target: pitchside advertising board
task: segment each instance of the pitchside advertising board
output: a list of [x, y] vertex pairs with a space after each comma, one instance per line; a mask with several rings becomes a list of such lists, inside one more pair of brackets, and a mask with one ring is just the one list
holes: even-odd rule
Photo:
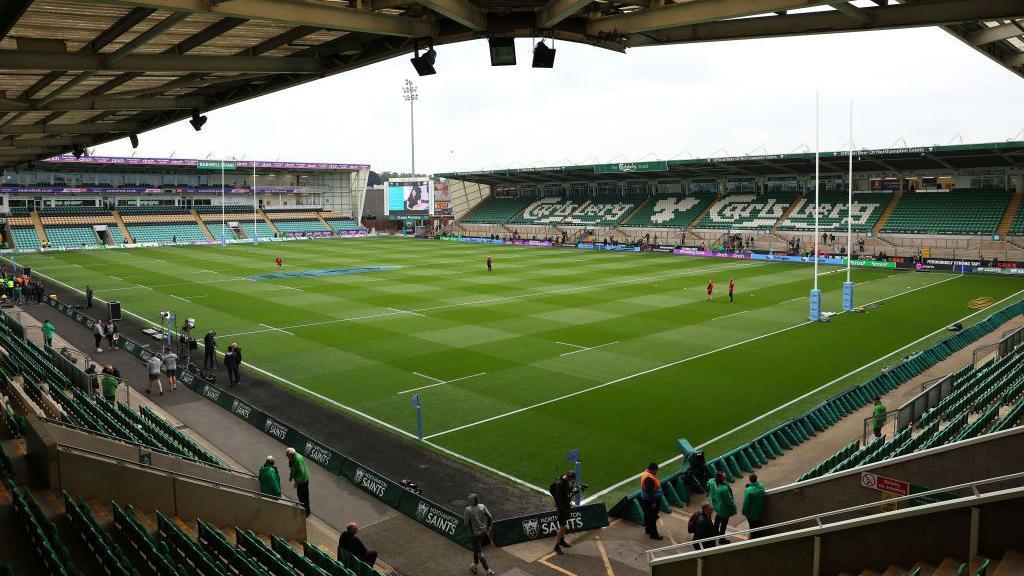
[[[497, 546], [503, 546], [555, 536], [558, 529], [557, 512], [550, 511], [514, 518], [494, 521], [493, 534], [494, 541]], [[571, 533], [600, 528], [609, 525], [609, 518], [605, 505], [600, 503], [571, 508], [567, 525], [567, 532]]]

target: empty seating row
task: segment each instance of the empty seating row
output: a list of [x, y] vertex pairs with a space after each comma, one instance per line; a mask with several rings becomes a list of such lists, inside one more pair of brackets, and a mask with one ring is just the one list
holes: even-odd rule
[[796, 199], [796, 193], [786, 192], [768, 192], [760, 195], [742, 194], [730, 195], [719, 199], [711, 207], [705, 216], [697, 223], [696, 228], [703, 228], [741, 230], [768, 230], [772, 228]]
[[274, 221], [281, 220], [301, 220], [318, 219], [318, 211], [298, 210], [278, 210], [266, 209], [265, 212], [269, 218]]
[[884, 226], [882, 231], [892, 233], [973, 235], [994, 234], [1010, 199], [1010, 193], [1004, 190], [964, 190], [905, 193]]
[[65, 490], [63, 494], [65, 507], [65, 515], [76, 532], [93, 554], [97, 562], [108, 576], [133, 576], [137, 574], [128, 559], [108, 533], [101, 528], [94, 518], [88, 505], [80, 499], [76, 502]]
[[282, 234], [298, 234], [310, 232], [329, 232], [330, 230], [325, 226], [323, 222], [318, 219], [303, 219], [301, 220], [274, 220], [274, 224]]
[[149, 215], [153, 214], [158, 215], [185, 214], [189, 214], [189, 209], [184, 206], [176, 206], [154, 205], [152, 206], [121, 206], [117, 207], [117, 211], [122, 215]]
[[11, 227], [11, 233], [15, 248], [21, 249], [36, 249], [41, 247], [40, 239], [36, 230], [34, 227]]
[[201, 242], [209, 239], [198, 224], [177, 224], [127, 225], [128, 231], [136, 242], [181, 243]]
[[708, 193], [704, 194], [698, 193], [687, 195], [657, 195], [647, 200], [635, 213], [624, 222], [621, 226], [630, 227], [657, 228], [688, 228], [700, 214], [704, 212], [715, 198], [714, 194]]
[[68, 247], [91, 246], [100, 244], [99, 238], [96, 233], [91, 227], [77, 226], [47, 226], [45, 230], [50, 246], [57, 247]]
[[[891, 198], [891, 194], [867, 192], [855, 192], [852, 204], [848, 203], [848, 194], [829, 191], [819, 196], [818, 224], [820, 229], [846, 231], [848, 219], [854, 232], [868, 232], [874, 227]], [[798, 200], [790, 215], [779, 225], [779, 229], [789, 231], [813, 231], [815, 226], [815, 204], [813, 194]]]
[[75, 216], [90, 215], [97, 216], [110, 215], [110, 209], [100, 206], [58, 206], [56, 207], [44, 207], [39, 209], [40, 215], [44, 217], [51, 216]]
[[521, 212], [537, 198], [532, 197], [498, 198], [492, 197], [485, 198], [472, 214], [461, 220], [465, 223], [490, 224], [504, 224]]
[[1024, 201], [1019, 206], [1017, 211], [1013, 218], [1009, 231], [1009, 235], [1024, 235]]
[[261, 238], [272, 238], [276, 236], [275, 232], [264, 221], [260, 221], [254, 224], [253, 222], [243, 222], [239, 221], [239, 228], [250, 238], [256, 237]]
[[364, 230], [363, 226], [358, 221], [351, 219], [328, 219], [327, 221], [332, 229], [338, 232], [342, 232], [356, 230]]
[[77, 576], [78, 572], [71, 561], [68, 550], [62, 545], [56, 525], [47, 518], [32, 495], [28, 492], [24, 492], [9, 479], [4, 479], [4, 485], [11, 494], [15, 516], [21, 524], [28, 538], [31, 548], [39, 559], [46, 574], [50, 576]]

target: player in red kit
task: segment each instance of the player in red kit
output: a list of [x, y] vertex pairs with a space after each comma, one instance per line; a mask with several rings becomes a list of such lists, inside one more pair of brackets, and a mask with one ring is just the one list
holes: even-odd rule
[[710, 280], [709, 281], [707, 288], [707, 301], [712, 301], [712, 296], [714, 288], [714, 285], [713, 280], [708, 279]]
[[728, 289], [729, 300], [731, 304], [734, 300], [734, 282], [732, 279], [729, 280]]
[[277, 268], [280, 269], [282, 266], [282, 260], [280, 256], [277, 256], [275, 259], [275, 263]]
[[489, 273], [492, 269], [492, 259], [489, 255], [486, 260], [486, 264]]

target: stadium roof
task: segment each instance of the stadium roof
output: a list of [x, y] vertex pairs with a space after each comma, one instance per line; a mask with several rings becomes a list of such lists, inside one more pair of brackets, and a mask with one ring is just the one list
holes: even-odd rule
[[[599, 164], [449, 173], [436, 175], [440, 177], [491, 185], [585, 182], [620, 180], [737, 177], [800, 175], [813, 177], [815, 157], [813, 153], [781, 154], [658, 161], [629, 162], [613, 164]], [[854, 150], [854, 172], [912, 172], [928, 170], [947, 170], [952, 171], [975, 168], [1009, 167], [1016, 168], [1024, 167], [1024, 140], [1000, 143], [859, 150]], [[848, 151], [821, 152], [821, 170], [823, 174], [846, 173], [848, 169]]]
[[0, 8], [0, 169], [135, 134], [189, 117], [193, 110], [210, 110], [407, 53], [415, 48], [487, 37], [545, 37], [590, 44], [619, 51], [638, 46], [940, 25], [999, 63], [1024, 77], [1024, 45], [1021, 41], [1024, 3], [1019, 0], [857, 0], [864, 8], [841, 0], [106, 0], [4, 0]]
[[[53, 164], [70, 166], [82, 165], [87, 169], [122, 169], [127, 167], [136, 168], [177, 168], [211, 170], [220, 170], [221, 160], [201, 159], [121, 157], [84, 156], [76, 159], [73, 155], [63, 155], [41, 161], [36, 168], [43, 168]], [[281, 161], [237, 160], [224, 159], [224, 164], [230, 169], [252, 169], [255, 165], [256, 169], [285, 170], [340, 171], [368, 170], [370, 166], [366, 164], [328, 163]]]

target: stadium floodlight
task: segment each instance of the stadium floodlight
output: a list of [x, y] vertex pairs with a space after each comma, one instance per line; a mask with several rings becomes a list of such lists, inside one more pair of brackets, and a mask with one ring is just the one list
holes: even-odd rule
[[199, 109], [192, 109], [191, 114], [191, 118], [189, 121], [195, 131], [199, 132], [208, 119], [205, 115], [200, 115]]
[[556, 53], [556, 49], [552, 47], [548, 47], [542, 39], [534, 48], [532, 64], [532, 68], [545, 68], [549, 69], [553, 68]]
[[133, 133], [129, 137], [130, 142], [133, 149], [137, 148], [139, 144], [139, 140], [138, 135]]
[[516, 63], [516, 56], [515, 51], [514, 38], [488, 38], [491, 66], [514, 66]]
[[415, 174], [415, 141], [414, 118], [414, 105], [418, 98], [418, 90], [414, 83], [410, 80], [406, 79], [403, 88], [403, 99], [409, 102], [410, 106], [410, 135], [411, 157], [411, 174]]
[[414, 49], [414, 57], [410, 60], [419, 76], [436, 75], [436, 70], [434, 66], [437, 54], [431, 43], [427, 51], [420, 56], [418, 44]]
[[85, 148], [80, 145], [75, 144], [73, 148], [72, 153], [76, 159], [80, 159], [85, 153]]

